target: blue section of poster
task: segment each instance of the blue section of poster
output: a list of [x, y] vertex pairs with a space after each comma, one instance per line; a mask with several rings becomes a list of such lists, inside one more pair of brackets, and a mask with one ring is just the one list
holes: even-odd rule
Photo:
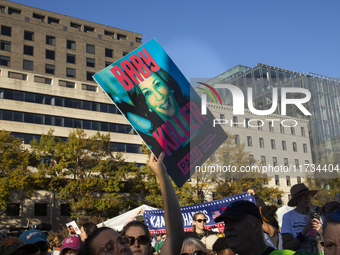
[[[254, 196], [246, 192], [240, 194], [229, 197], [200, 204], [197, 204], [190, 206], [181, 207], [184, 229], [186, 233], [192, 231], [192, 220], [194, 213], [201, 212], [205, 214], [207, 220], [206, 225], [207, 228], [214, 225], [217, 225], [214, 220], [217, 217], [222, 214], [227, 207], [232, 203], [241, 200], [245, 200], [250, 201], [256, 204]], [[148, 227], [151, 234], [158, 234], [165, 233], [164, 210], [147, 210], [144, 214], [144, 220]], [[218, 223], [218, 225], [224, 225], [224, 223]]]
[[157, 158], [163, 150], [166, 154], [164, 161], [169, 174], [178, 187], [182, 186], [195, 171], [195, 166], [199, 166], [223, 143], [227, 136], [221, 127], [213, 127], [213, 116], [208, 109], [207, 115], [201, 115], [201, 100], [190, 84], [157, 41], [154, 39], [92, 76], [112, 100]]

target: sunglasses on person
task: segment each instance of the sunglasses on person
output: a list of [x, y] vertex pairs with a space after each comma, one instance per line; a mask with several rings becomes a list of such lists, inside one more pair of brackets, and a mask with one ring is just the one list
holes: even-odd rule
[[194, 220], [200, 223], [202, 222], [206, 223], [207, 221], [207, 219], [196, 219], [198, 220]]
[[102, 252], [104, 251], [111, 254], [113, 253], [117, 253], [118, 251], [118, 244], [125, 245], [125, 244], [129, 244], [129, 238], [127, 237], [121, 237], [121, 236], [117, 238], [117, 242], [111, 240], [100, 248], [97, 254], [98, 255]]
[[129, 239], [128, 245], [129, 243], [129, 246], [133, 246], [136, 240], [137, 240], [139, 244], [144, 245], [146, 245], [150, 240], [150, 238], [149, 237], [145, 235], [140, 235], [142, 236], [138, 236], [137, 238], [129, 236], [126, 237]]
[[200, 250], [197, 250], [192, 253], [191, 254], [187, 253], [183, 253], [180, 255], [208, 255], [206, 253]]

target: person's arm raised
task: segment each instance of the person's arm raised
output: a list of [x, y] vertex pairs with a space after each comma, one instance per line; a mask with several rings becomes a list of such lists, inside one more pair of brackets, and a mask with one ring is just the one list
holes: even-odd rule
[[183, 241], [185, 237], [184, 232], [183, 221], [178, 199], [173, 186], [166, 171], [166, 168], [163, 162], [165, 155], [163, 151], [157, 160], [152, 153], [148, 164], [150, 168], [156, 175], [160, 181], [160, 185], [163, 201], [164, 212], [165, 226], [167, 238], [162, 246], [160, 255], [179, 255], [181, 250]]

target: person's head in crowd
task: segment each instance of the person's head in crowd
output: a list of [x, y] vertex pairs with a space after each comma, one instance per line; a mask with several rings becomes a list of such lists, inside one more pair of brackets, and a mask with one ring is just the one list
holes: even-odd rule
[[126, 226], [125, 225], [122, 231], [122, 236], [130, 238], [129, 239], [129, 244], [133, 254], [136, 255], [146, 255], [149, 253], [151, 242], [151, 240], [148, 227], [143, 223], [139, 221], [131, 221], [133, 222], [129, 222]]
[[326, 220], [323, 225], [324, 253], [326, 255], [340, 255], [340, 210], [339, 210], [335, 212], [327, 215]]
[[38, 246], [39, 248], [39, 252], [34, 254], [37, 255], [45, 255], [48, 253], [49, 243], [47, 240], [46, 236], [42, 231], [34, 229], [30, 229], [32, 230], [28, 230], [22, 233], [19, 237], [21, 239], [27, 243], [34, 244]]
[[195, 214], [194, 213], [193, 220], [193, 224], [192, 231], [195, 232], [200, 233], [204, 232], [206, 226], [206, 222], [207, 220], [205, 214], [199, 212]]
[[307, 210], [311, 205], [311, 200], [313, 196], [317, 193], [317, 190], [309, 190], [309, 189], [305, 184], [301, 183], [300, 184], [296, 184], [292, 186], [290, 190], [291, 194], [291, 198], [288, 202], [288, 206], [296, 206], [300, 210], [303, 212]]
[[277, 219], [275, 218], [277, 209], [278, 209], [277, 206], [273, 205], [266, 205], [264, 206], [259, 208], [263, 221], [264, 221], [272, 226], [277, 229], [279, 229], [279, 225]]
[[126, 237], [123, 237], [114, 230], [110, 228], [106, 227], [102, 227], [95, 230], [92, 234], [88, 236], [81, 248], [77, 250], [77, 255], [100, 255], [115, 254], [119, 253], [121, 255], [133, 255], [131, 250], [128, 244], [130, 240]]
[[156, 235], [157, 243], [158, 243], [162, 241], [162, 234], [158, 234]]
[[77, 236], [71, 236], [66, 238], [65, 238], [62, 243], [62, 250], [60, 251], [60, 255], [75, 255], [77, 251], [81, 246], [81, 239]]
[[215, 219], [215, 222], [219, 222], [224, 221], [225, 226], [224, 231], [227, 242], [229, 247], [233, 252], [241, 255], [252, 254], [255, 252], [260, 253], [261, 248], [265, 246], [263, 235], [262, 222], [262, 218], [258, 208], [255, 204], [249, 201], [236, 201], [228, 206], [225, 210], [223, 214], [219, 216]]
[[87, 222], [83, 224], [80, 229], [80, 237], [82, 241], [83, 242], [84, 242], [86, 238], [98, 228], [96, 224], [92, 222]]
[[229, 248], [225, 237], [219, 237], [213, 245], [213, 247], [212, 249], [215, 255], [234, 255], [233, 251]]
[[64, 239], [62, 235], [59, 234], [55, 236], [50, 245], [52, 249], [56, 248], [61, 250], [62, 248], [63, 239]]
[[181, 255], [207, 255], [208, 253], [208, 251], [203, 243], [199, 240], [198, 239], [189, 237], [190, 238], [185, 239], [183, 242], [181, 253]]
[[0, 254], [3, 255], [16, 255], [33, 254], [37, 254], [39, 251], [39, 247], [34, 244], [29, 243], [29, 244], [22, 240], [22, 239], [15, 237], [9, 237], [2, 239], [0, 242]]

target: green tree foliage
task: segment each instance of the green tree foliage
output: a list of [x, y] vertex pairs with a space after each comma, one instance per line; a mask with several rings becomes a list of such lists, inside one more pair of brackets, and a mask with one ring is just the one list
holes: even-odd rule
[[70, 133], [66, 141], [63, 141], [53, 136], [53, 131], [48, 132], [48, 134], [42, 136], [40, 142], [34, 140], [31, 144], [32, 149], [40, 162], [36, 179], [37, 184], [42, 188], [57, 191], [59, 198], [71, 200], [71, 208], [73, 217], [79, 216], [83, 214], [90, 216], [100, 215], [104, 217], [111, 217], [117, 214], [126, 205], [120, 191], [124, 188], [124, 184], [123, 180], [127, 178], [129, 172], [136, 171], [137, 167], [134, 163], [128, 163], [124, 161], [122, 153], [116, 152], [112, 153], [110, 149], [110, 135], [102, 135], [99, 133], [88, 138], [84, 130], [78, 129]]
[[[142, 171], [139, 170], [134, 172], [132, 178], [129, 179], [128, 185], [130, 188], [130, 205], [134, 207], [138, 206], [144, 203], [157, 208], [163, 208], [162, 196], [161, 195], [159, 182], [156, 177], [147, 164], [142, 167]], [[180, 206], [192, 205], [198, 202], [197, 196], [195, 194], [194, 189], [191, 184], [185, 183], [180, 189], [172, 182], [176, 193], [179, 200]], [[143, 153], [149, 155], [151, 153], [148, 147], [143, 143]]]
[[[270, 179], [258, 172], [252, 172], [246, 173], [238, 172], [241, 168], [241, 166], [245, 167], [247, 166], [251, 167], [258, 164], [254, 159], [250, 158], [249, 153], [245, 151], [245, 144], [235, 144], [235, 135], [227, 133], [228, 137], [227, 139], [219, 148], [215, 153], [215, 162], [220, 166], [226, 166], [230, 171], [215, 174], [214, 178], [216, 181], [215, 193], [217, 194], [216, 199], [230, 196], [245, 192], [249, 189], [253, 189], [257, 195], [258, 195], [265, 201], [275, 203], [278, 197], [282, 195], [283, 191], [276, 187], [269, 187], [266, 185]], [[236, 172], [231, 171], [233, 166]]]
[[34, 190], [31, 184], [32, 180], [32, 175], [31, 171], [27, 168], [29, 164], [31, 156], [30, 152], [24, 148], [23, 143], [21, 139], [15, 137], [8, 132], [3, 129], [0, 133], [0, 208], [3, 214], [10, 202], [10, 196], [13, 190], [21, 190], [21, 198], [22, 202], [25, 198], [32, 196]]

